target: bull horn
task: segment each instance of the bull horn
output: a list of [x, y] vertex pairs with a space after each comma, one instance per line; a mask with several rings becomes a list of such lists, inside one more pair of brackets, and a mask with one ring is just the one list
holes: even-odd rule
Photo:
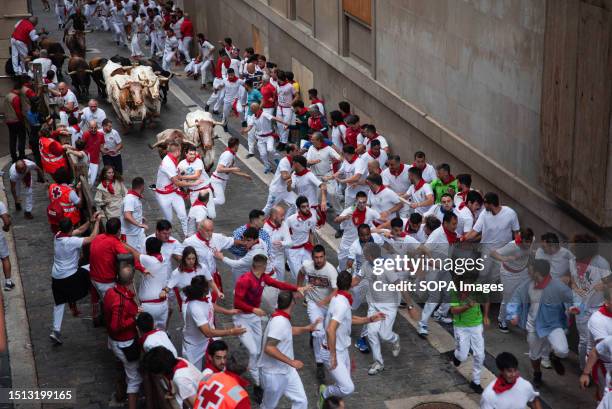
[[84, 70], [86, 71], [84, 72], [89, 73], [91, 74], [93, 71], [89, 69]]
[[77, 71], [72, 71], [68, 72], [68, 75], [73, 75], [77, 73]]
[[102, 67], [97, 67], [92, 70], [94, 71], [98, 71], [102, 70]]
[[156, 71], [154, 72], [156, 76], [157, 74], [159, 76], [161, 73], [161, 71]]

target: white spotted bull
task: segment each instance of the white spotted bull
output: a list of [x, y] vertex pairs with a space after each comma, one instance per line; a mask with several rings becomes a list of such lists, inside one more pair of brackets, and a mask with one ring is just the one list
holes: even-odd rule
[[202, 110], [197, 110], [187, 114], [184, 124], [185, 138], [185, 142], [189, 143], [197, 147], [199, 151], [207, 171], [210, 171], [215, 161], [213, 145], [214, 145], [214, 126], [223, 124], [215, 121], [210, 113]]
[[103, 67], [103, 74], [109, 101], [123, 124], [127, 126], [131, 125], [134, 120], [144, 122], [146, 117], [147, 111], [144, 101], [142, 85], [133, 79], [130, 73], [132, 67], [125, 67], [110, 61]]
[[179, 129], [166, 129], [156, 135], [156, 142], [148, 147], [152, 149], [157, 148], [161, 159], [165, 156], [168, 143], [175, 142], [182, 145], [185, 140], [185, 135], [183, 131]]
[[164, 79], [159, 77], [154, 73], [152, 68], [147, 66], [135, 66], [131, 71], [131, 76], [133, 80], [138, 82], [142, 85], [144, 102], [149, 116], [156, 117], [160, 116], [161, 105], [160, 84]]

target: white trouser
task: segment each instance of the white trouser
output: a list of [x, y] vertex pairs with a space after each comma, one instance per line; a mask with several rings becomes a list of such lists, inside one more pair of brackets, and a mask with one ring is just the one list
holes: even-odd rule
[[323, 322], [327, 313], [327, 308], [319, 306], [316, 302], [309, 300], [307, 303], [307, 312], [310, 323], [314, 323], [317, 319], [321, 318], [321, 322], [316, 326], [315, 330], [310, 334], [313, 338], [313, 348], [316, 364], [323, 363], [329, 359], [329, 351], [322, 346], [327, 344], [326, 339], [326, 334]]
[[506, 324], [506, 305], [511, 299], [517, 287], [528, 279], [528, 273], [526, 269], [524, 272], [514, 273], [510, 272], [506, 270], [502, 267], [500, 271], [500, 279], [503, 286], [503, 298], [501, 303], [498, 317], [498, 321], [503, 324]]
[[203, 365], [205, 354], [207, 350], [209, 342], [209, 338], [205, 338], [204, 342], [193, 344], [188, 343], [183, 340], [182, 349], [182, 356], [186, 359], [192, 364], [200, 371], [203, 369]]
[[[255, 147], [257, 143], [256, 130], [254, 127], [249, 130], [247, 134], [247, 138], [248, 152], [253, 155], [255, 154]], [[251, 114], [247, 115], [246, 116], [245, 121], [248, 122], [249, 118], [253, 115]]]
[[[439, 303], [440, 305], [438, 312], [441, 316], [446, 316], [451, 305], [448, 302], [448, 291], [437, 291], [429, 291], [427, 299], [421, 315], [420, 325], [426, 327], [429, 319], [436, 309]], [[445, 271], [430, 270], [426, 274], [425, 281], [430, 282], [434, 281], [439, 283], [443, 281], [447, 282], [451, 280], [450, 274]]]
[[192, 37], [185, 37], [180, 40], [181, 47], [181, 51], [187, 61], [191, 61], [190, 51], [192, 39]]
[[483, 268], [479, 274], [478, 281], [480, 283], [496, 283], [500, 281], [500, 268], [501, 264], [496, 260], [492, 257], [488, 256], [489, 253], [483, 252], [483, 259], [484, 257]]
[[141, 302], [141, 306], [144, 311], [152, 315], [154, 322], [155, 328], [164, 329], [165, 331], [168, 318], [168, 313], [169, 309], [167, 301], [161, 302]]
[[579, 336], [578, 351], [580, 368], [584, 369], [586, 363], [586, 359], [592, 348], [593, 347], [589, 329], [588, 328], [588, 322], [591, 316], [598, 308], [587, 308], [584, 310], [582, 310], [582, 305], [580, 314], [576, 316], [576, 325], [578, 332]]
[[263, 389], [263, 399], [259, 409], [274, 409], [278, 406], [280, 399], [284, 396], [292, 402], [291, 409], [307, 409], [308, 406], [306, 394], [300, 377], [296, 369], [291, 366], [286, 374], [267, 373], [262, 370], [260, 375]]
[[163, 214], [165, 219], [172, 223], [173, 219], [173, 210], [180, 222], [182, 228], [183, 234], [186, 234], [188, 229], [187, 222], [188, 220], [184, 200], [179, 194], [174, 192], [169, 194], [164, 194], [156, 193], [157, 202]]
[[551, 348], [556, 356], [560, 358], [566, 358], [569, 352], [567, 338], [562, 328], [556, 328], [548, 336], [541, 338], [534, 332], [528, 332], [527, 337], [527, 341], [529, 345], [529, 356], [531, 360], [538, 360], [544, 357], [547, 357], [547, 353]]
[[[368, 286], [368, 282], [365, 280], [361, 280], [358, 284], [350, 289], [350, 291], [353, 297], [353, 303], [350, 308], [354, 311], [358, 309], [365, 300], [365, 296], [367, 291]], [[365, 329], [368, 327], [366, 326], [363, 328]], [[352, 275], [355, 276], [355, 274]]]
[[97, 178], [99, 165], [98, 164], [90, 163], [89, 165], [88, 172], [88, 176], [90, 187], [94, 188], [95, 187], [95, 183]]
[[108, 21], [108, 17], [106, 16], [100, 16], [99, 19], [101, 23], [102, 27], [104, 31], [108, 31], [110, 30], [110, 26]]
[[53, 310], [53, 330], [57, 332], [61, 332], [61, 329], [63, 318], [65, 308], [65, 304], [62, 304], [58, 305], [54, 305]]
[[472, 380], [474, 383], [479, 385], [481, 380], [481, 372], [483, 367], [485, 356], [485, 349], [483, 333], [483, 325], [482, 324], [472, 327], [454, 327], [454, 334], [456, 346], [454, 353], [455, 358], [461, 362], [465, 362], [467, 360], [470, 350], [472, 350], [473, 357]]
[[214, 202], [215, 206], [222, 206], [225, 202], [225, 189], [227, 184], [227, 180], [222, 180], [217, 178], [213, 176], [211, 179], [211, 184], [214, 191]]
[[175, 51], [164, 51], [162, 59], [162, 69], [166, 71], [171, 71], [172, 66], [172, 62], [175, 56]]
[[323, 393], [323, 397], [327, 398], [331, 396], [341, 397], [345, 397], [351, 394], [355, 389], [354, 384], [351, 378], [351, 372], [350, 370], [351, 366], [349, 352], [347, 349], [336, 351], [336, 357], [337, 365], [335, 369], [330, 369], [329, 365], [329, 361], [326, 362], [326, 366], [334, 382], [334, 384], [328, 386]]
[[257, 363], [261, 351], [262, 335], [262, 329], [261, 318], [254, 314], [238, 314], [233, 317], [234, 326], [238, 327], [242, 327], [246, 329], [246, 332], [239, 337], [240, 341], [249, 353], [249, 372], [255, 384], [256, 385], [260, 385], [259, 374]]
[[10, 45], [11, 43], [11, 56], [13, 69], [16, 75], [25, 74], [27, 71], [25, 67], [25, 59], [28, 54], [28, 49], [27, 45], [23, 42], [15, 39], [16, 38], [11, 38]]
[[279, 203], [283, 202], [288, 206], [286, 217], [290, 216], [291, 214], [295, 213], [296, 209], [295, 204], [297, 196], [294, 192], [289, 192], [285, 190], [280, 192], [269, 192], [266, 204], [263, 210], [262, 210], [267, 216], [272, 208]]
[[214, 78], [213, 83], [213, 91], [208, 100], [206, 104], [210, 107], [212, 106], [213, 111], [218, 112], [224, 99], [225, 93], [223, 88], [216, 90], [219, 86], [223, 85], [223, 80], [220, 78]]
[[[338, 267], [339, 271], [344, 271], [347, 267], [350, 246], [354, 243], [357, 238], [356, 234], [352, 235], [345, 229], [344, 233], [340, 241], [339, 245], [338, 256], [337, 254], [339, 266]], [[353, 223], [349, 220], [348, 222]]]
[[393, 331], [393, 327], [398, 308], [396, 304], [390, 303], [373, 303], [368, 306], [368, 317], [378, 312], [381, 312], [385, 314], [385, 319], [383, 320], [367, 324], [367, 332], [369, 344], [372, 351], [374, 361], [384, 364], [384, 363], [381, 351], [381, 341], [387, 342], [393, 344], [399, 341], [399, 335]]
[[163, 38], [157, 31], [152, 31], [150, 34], [151, 42], [150, 47], [151, 57], [155, 56], [155, 54], [163, 51], [164, 46], [163, 41], [162, 42]]
[[[209, 192], [209, 200], [207, 203], [206, 207], [208, 215], [208, 217], [212, 219], [216, 218], [216, 209], [214, 199], [214, 194], [211, 190], [207, 189]], [[197, 191], [190, 191], [190, 202], [193, 206], [193, 203], [197, 200], [199, 195], [202, 191], [203, 190], [199, 190]]]
[[344, 210], [343, 203], [343, 199], [344, 195], [343, 194], [342, 185], [338, 183], [334, 178], [327, 183], [328, 189], [328, 200], [331, 204], [333, 209], [335, 210], [336, 214], [340, 214]]
[[122, 362], [125, 372], [127, 380], [127, 394], [138, 394], [142, 380], [139, 371], [139, 366], [140, 362], [139, 360], [128, 362], [123, 352], [120, 347], [121, 344], [128, 344], [124, 346], [126, 347], [130, 345], [128, 343], [115, 341], [110, 338], [109, 337], [108, 342], [109, 347], [117, 358]]
[[124, 25], [114, 22], [113, 21], [112, 25], [114, 41], [118, 42], [122, 45], [128, 44], [127, 43], [127, 39]]
[[91, 281], [91, 282], [95, 288], [98, 293], [100, 300], [103, 301], [106, 293], [109, 289], [111, 289], [115, 286], [115, 282], [107, 283], [102, 283], [92, 280]]
[[275, 269], [275, 278], [281, 281], [285, 281], [285, 272], [286, 256], [285, 249], [282, 245], [278, 246], [272, 244], [272, 247], [270, 251], [272, 267]]
[[143, 56], [144, 54], [141, 49], [139, 40], [142, 33], [134, 33], [132, 36], [130, 47], [131, 47], [131, 55], [132, 57], [139, 56]]
[[226, 126], [228, 125], [231, 115], [233, 107], [233, 104], [236, 99], [235, 97], [233, 100], [224, 100], [223, 102], [222, 115], [222, 123]]
[[25, 203], [24, 208], [25, 212], [31, 212], [33, 207], [33, 201], [32, 186], [27, 186], [21, 181], [17, 181], [15, 187], [17, 199], [21, 201], [22, 194]]
[[308, 261], [312, 259], [310, 252], [306, 248], [301, 247], [296, 249], [291, 248], [287, 249], [287, 262], [291, 271], [292, 281], [296, 283], [298, 274], [304, 262]]
[[202, 85], [205, 85], [209, 80], [212, 75], [212, 60], [208, 59], [202, 62], [200, 66], [200, 70], [201, 80]]
[[[283, 107], [279, 105], [277, 108], [277, 116], [282, 118], [285, 123], [291, 124], [294, 112], [291, 107]], [[289, 130], [287, 126], [277, 123], [277, 127], [279, 136], [280, 143], [287, 143], [289, 135]]]
[[270, 169], [269, 157], [274, 154], [274, 138], [271, 136], [263, 137], [257, 136], [257, 148], [259, 152], [260, 158], [263, 164], [265, 169]]
[[184, 70], [187, 73], [194, 75], [198, 73], [199, 73], [202, 63], [197, 63], [195, 59], [193, 58], [192, 58], [185, 67]]
[[62, 3], [63, 2], [57, 1], [55, 5], [55, 14], [57, 19], [58, 25], [64, 24], [64, 7]]
[[127, 234], [125, 235], [127, 244], [135, 249], [141, 253], [144, 253], [143, 243], [145, 242], [146, 234], [145, 236], [144, 229], [140, 229], [138, 233], [136, 234]]

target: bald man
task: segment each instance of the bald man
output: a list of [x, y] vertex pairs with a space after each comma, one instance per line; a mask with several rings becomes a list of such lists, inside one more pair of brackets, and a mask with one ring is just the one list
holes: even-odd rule
[[269, 216], [266, 220], [263, 228], [269, 235], [272, 246], [270, 250], [270, 254], [272, 265], [275, 271], [275, 276], [273, 277], [284, 282], [285, 279], [285, 263], [286, 261], [285, 250], [292, 245], [291, 237], [288, 226], [284, 221], [286, 212], [285, 208], [279, 205], [275, 205], [270, 210]]
[[73, 116], [78, 118], [78, 113], [79, 107], [77, 98], [74, 92], [69, 88], [68, 84], [64, 82], [60, 82], [57, 87], [57, 91], [49, 90], [60, 98], [58, 100], [59, 106], [60, 123], [68, 127], [68, 117]]
[[44, 175], [42, 169], [35, 164], [34, 162], [27, 159], [22, 159], [14, 163], [9, 170], [9, 176], [11, 187], [11, 192], [15, 202], [16, 211], [20, 211], [22, 207], [21, 204], [23, 198], [25, 203], [24, 216], [27, 219], [33, 219], [32, 212], [33, 205], [32, 184], [32, 172], [37, 171], [39, 181], [44, 181]]
[[107, 117], [104, 110], [98, 107], [98, 101], [95, 99], [90, 99], [88, 102], [88, 106], [83, 109], [81, 113], [81, 119], [80, 128], [85, 129], [90, 120], [96, 120], [98, 124], [102, 124], [103, 120]]

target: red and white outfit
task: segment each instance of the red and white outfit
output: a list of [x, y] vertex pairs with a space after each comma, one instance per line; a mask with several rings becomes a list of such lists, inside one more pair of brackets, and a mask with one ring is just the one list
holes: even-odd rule
[[216, 214], [214, 202], [214, 197], [210, 178], [206, 172], [204, 163], [198, 154], [192, 162], [187, 159], [183, 159], [178, 165], [178, 169], [181, 175], [192, 176], [198, 171], [201, 172], [198, 180], [198, 184], [194, 186], [188, 187], [190, 202], [193, 205], [202, 191], [207, 190], [209, 191], [209, 201], [206, 207], [207, 207], [210, 218], [215, 218]]
[[[375, 192], [370, 189], [370, 192], [368, 192], [368, 201], [372, 209], [380, 213], [387, 211], [401, 202], [399, 197], [397, 193], [383, 185], [379, 187], [377, 191]], [[376, 225], [382, 223], [382, 219], [379, 219], [373, 222]], [[394, 217], [394, 214], [389, 215], [390, 218]]]
[[[214, 205], [223, 205], [225, 202], [225, 189], [230, 177], [230, 173], [222, 173], [215, 170], [212, 175], [211, 179], [211, 183], [214, 194]], [[236, 155], [237, 154], [228, 148], [220, 155], [217, 166], [222, 165], [227, 168], [234, 167], [235, 163]]]
[[293, 291], [297, 291], [297, 286], [273, 279], [271, 274], [264, 273], [258, 279], [252, 271], [248, 271], [240, 277], [236, 283], [234, 293], [234, 308], [240, 309], [242, 313], [233, 316], [234, 326], [246, 328], [246, 332], [240, 336], [240, 341], [249, 352], [249, 372], [256, 385], [260, 385], [259, 370], [257, 366], [257, 362], [261, 353], [262, 339], [262, 333], [261, 318], [252, 312], [253, 310], [260, 307], [263, 292], [266, 285], [274, 287], [282, 290]]
[[[407, 200], [413, 203], [419, 203], [424, 202], [429, 195], [433, 195], [433, 191], [428, 183], [426, 183], [424, 179], [421, 179], [419, 183], [415, 185], [411, 185], [409, 189], [407, 190], [406, 195]], [[426, 213], [433, 205], [427, 206], [421, 206], [414, 209], [414, 211], [422, 215]]]
[[[309, 149], [306, 155], [307, 161], [312, 161], [319, 160], [320, 162], [310, 166], [310, 170], [314, 173], [314, 175], [321, 179], [325, 177], [333, 175], [334, 164], [339, 164], [342, 160], [341, 156], [330, 146], [325, 144], [320, 148], [316, 148], [313, 144]], [[327, 195], [330, 199], [336, 196], [338, 187], [334, 180], [327, 183]], [[338, 211], [342, 211], [339, 207]]]
[[[291, 403], [291, 409], [307, 409], [308, 405], [306, 394], [300, 377], [296, 369], [285, 363], [262, 352], [259, 358], [258, 366], [261, 372], [261, 381], [263, 389], [263, 400], [260, 406], [261, 409], [275, 409], [278, 405], [280, 400], [284, 395]], [[263, 341], [265, 347], [268, 337], [278, 341], [276, 347], [281, 353], [290, 359], [294, 359], [293, 338], [292, 333], [291, 316], [285, 312], [277, 310], [272, 316], [265, 330]]]
[[214, 257], [215, 250], [222, 251], [231, 248], [234, 244], [234, 238], [217, 233], [213, 233], [210, 240], [207, 240], [198, 232], [184, 240], [183, 246], [192, 246], [196, 251], [199, 263], [201, 264], [205, 275], [211, 275], [220, 291], [223, 291], [221, 277], [217, 269], [216, 260]]
[[187, 62], [191, 61], [190, 50], [193, 37], [193, 25], [190, 19], [184, 17], [182, 22], [181, 22], [179, 31], [181, 36], [179, 48], [180, 52], [182, 52]]
[[[224, 89], [223, 106], [223, 117], [222, 122], [227, 125], [232, 111], [237, 103], [239, 96], [239, 91], [243, 86], [245, 81], [235, 76], [232, 80], [228, 77], [224, 79], [223, 84]], [[238, 71], [236, 69], [236, 76]]]
[[[198, 224], [204, 220], [210, 218], [212, 219], [207, 207], [207, 204], [202, 202], [198, 199], [192, 204], [188, 214], [188, 228], [186, 236], [189, 237], [196, 233]], [[210, 199], [209, 203], [213, 201]]]
[[187, 215], [183, 197], [178, 193], [178, 189], [171, 179], [178, 176], [178, 159], [171, 154], [167, 154], [162, 161], [158, 169], [155, 192], [158, 204], [166, 220], [172, 222], [173, 218], [173, 209], [176, 214], [180, 222], [184, 234], [187, 234]]
[[[426, 183], [430, 183], [435, 179], [437, 178], [437, 173], [435, 169], [431, 164], [427, 163], [425, 167], [422, 169], [422, 179], [424, 179]], [[416, 168], [416, 166], [415, 162], [411, 165]]]
[[168, 302], [167, 298], [160, 298], [161, 291], [167, 286], [169, 276], [161, 254], [155, 255], [147, 255], [141, 254], [139, 262], [144, 270], [138, 291], [138, 296], [143, 310], [151, 314], [154, 320], [155, 327], [165, 329], [168, 318]]
[[[296, 91], [292, 84], [288, 82], [281, 83], [279, 82], [277, 89], [277, 116], [281, 117], [285, 123], [291, 124], [293, 119], [294, 113], [292, 108], [292, 104]], [[289, 130], [288, 127], [280, 124], [277, 125], [280, 141], [282, 143], [288, 143]]]
[[11, 48], [11, 56], [12, 64], [15, 75], [26, 74], [27, 72], [25, 65], [25, 57], [27, 57], [29, 48], [31, 47], [33, 41], [37, 41], [39, 38], [34, 26], [28, 19], [23, 19], [18, 21], [14, 27], [14, 30], [10, 40]]
[[345, 269], [349, 255], [349, 250], [351, 246], [358, 238], [358, 234], [357, 227], [362, 224], [367, 224], [374, 228], [374, 221], [380, 218], [380, 213], [370, 207], [366, 207], [364, 211], [359, 211], [354, 205], [343, 210], [339, 217], [342, 217], [352, 215], [351, 219], [343, 221], [340, 226], [344, 232], [339, 245], [338, 258], [340, 272]]
[[247, 118], [247, 126], [252, 126], [252, 130], [254, 130], [257, 143], [257, 147], [260, 157], [265, 169], [270, 169], [269, 159], [274, 153], [274, 138], [276, 135], [273, 129], [272, 121], [274, 117], [272, 114], [268, 113], [263, 110], [260, 110]]
[[310, 233], [314, 234], [317, 224], [317, 219], [315, 213], [311, 212], [309, 216], [305, 216], [298, 212], [290, 216], [286, 221], [291, 236], [292, 246], [286, 250], [287, 260], [292, 276], [293, 280], [297, 280], [298, 273], [304, 262], [311, 260], [311, 252], [313, 247], [310, 241]]
[[280, 160], [275, 172], [274, 176], [269, 186], [269, 192], [266, 204], [263, 211], [266, 215], [270, 212], [271, 208], [281, 202], [283, 202], [287, 205], [289, 214], [295, 211], [295, 202], [297, 198], [294, 192], [287, 191], [287, 183], [282, 177], [282, 172], [288, 172], [290, 175], [292, 171], [292, 162], [290, 156], [285, 156]]
[[213, 304], [210, 295], [199, 299], [191, 300], [187, 300], [183, 309], [183, 319], [184, 321], [182, 355], [200, 371], [203, 369], [203, 364], [204, 358], [210, 339], [201, 332], [200, 327], [207, 324], [214, 330], [214, 313]]
[[199, 384], [203, 379], [203, 375], [200, 369], [184, 358], [178, 358], [177, 363], [173, 369], [173, 375], [171, 381], [170, 393], [174, 395], [178, 407], [183, 408], [183, 401], [197, 394]]
[[[269, 235], [272, 248], [270, 249], [271, 263], [273, 268], [276, 272], [276, 279], [285, 280], [284, 273], [285, 273], [286, 249], [292, 245], [292, 240], [288, 225], [286, 221], [282, 221], [280, 226], [273, 224], [271, 220], [268, 219], [264, 225], [263, 228]], [[277, 241], [282, 243], [279, 245], [274, 245]]]
[[144, 249], [142, 245], [144, 241], [145, 235], [144, 229], [125, 220], [124, 216], [124, 212], [131, 212], [134, 219], [141, 224], [143, 223], [143, 218], [142, 195], [132, 190], [129, 190], [123, 200], [121, 215], [121, 232], [123, 236], [124, 234], [126, 243], [137, 250], [142, 253]]
[[159, 329], [155, 329], [146, 333], [145, 333], [140, 337], [139, 342], [142, 346], [145, 353], [156, 347], [160, 346], [165, 348], [172, 352], [175, 357], [178, 357], [178, 354], [168, 335], [164, 330]]
[[359, 179], [354, 185], [347, 185], [344, 193], [345, 203], [345, 207], [350, 207], [356, 202], [356, 194], [360, 191], [367, 192], [368, 186], [363, 183], [368, 175], [367, 161], [363, 160], [356, 154], [349, 160], [344, 160], [339, 170], [339, 173], [343, 179], [345, 179], [357, 174], [361, 175]]
[[20, 198], [23, 194], [25, 201], [25, 206], [24, 208], [25, 212], [31, 212], [33, 207], [32, 182], [32, 172], [37, 169], [37, 165], [33, 162], [27, 159], [23, 159], [26, 169], [25, 173], [18, 173], [16, 169], [16, 164], [11, 165], [9, 172], [9, 178], [11, 182], [15, 183], [15, 192], [17, 197]]
[[291, 177], [292, 183], [292, 189], [296, 194], [298, 196], [305, 196], [308, 200], [310, 207], [316, 212], [317, 220], [317, 227], [326, 223], [326, 214], [320, 211], [319, 198], [320, 187], [323, 183], [320, 179], [315, 176], [309, 169], [305, 169], [300, 172], [293, 172]]
[[525, 408], [537, 398], [539, 397], [539, 394], [528, 381], [519, 376], [514, 383], [509, 385], [500, 375], [494, 382], [492, 382], [485, 388], [481, 398], [480, 405], [480, 409], [521, 409]]
[[[411, 185], [408, 175], [408, 171], [409, 167], [402, 163], [396, 172], [391, 171], [391, 167], [386, 169], [380, 174], [383, 180], [383, 184], [399, 195], [405, 194]], [[400, 217], [408, 217], [410, 210], [409, 206], [405, 205], [399, 211]]]
[[[72, 90], [68, 89], [66, 93], [60, 97], [60, 106], [59, 108], [60, 124], [64, 125], [68, 127], [68, 119], [71, 115], [79, 119], [79, 108], [78, 101], [76, 96]], [[67, 103], [73, 103], [73, 107], [70, 111], [66, 106]]]
[[371, 161], [374, 160], [378, 161], [381, 170], [383, 170], [387, 167], [386, 164], [388, 157], [387, 153], [383, 150], [381, 149], [379, 154], [377, 155], [376, 156], [372, 150], [368, 150], [363, 154], [359, 157], [365, 162], [367, 168], [367, 164]]
[[186, 286], [190, 285], [193, 278], [199, 275], [203, 276], [210, 282], [212, 278], [211, 274], [200, 264], [193, 269], [189, 269], [181, 270], [177, 268], [172, 272], [167, 284], [168, 288], [172, 289], [175, 295], [181, 311], [182, 311], [182, 305], [184, 305], [186, 301], [186, 297], [182, 291]]
[[345, 123], [341, 122], [334, 126], [332, 126], [331, 139], [334, 146], [338, 147], [338, 149], [342, 150], [346, 139], [345, 138], [347, 128]]
[[369, 137], [365, 137], [361, 132], [357, 137], [357, 141], [358, 145], [364, 145], [367, 151], [368, 150], [369, 150], [371, 146], [371, 142], [374, 140], [378, 140], [380, 143], [381, 150], [383, 150], [389, 147], [388, 143], [385, 137], [377, 133], [376, 133], [375, 137], [371, 138]]

